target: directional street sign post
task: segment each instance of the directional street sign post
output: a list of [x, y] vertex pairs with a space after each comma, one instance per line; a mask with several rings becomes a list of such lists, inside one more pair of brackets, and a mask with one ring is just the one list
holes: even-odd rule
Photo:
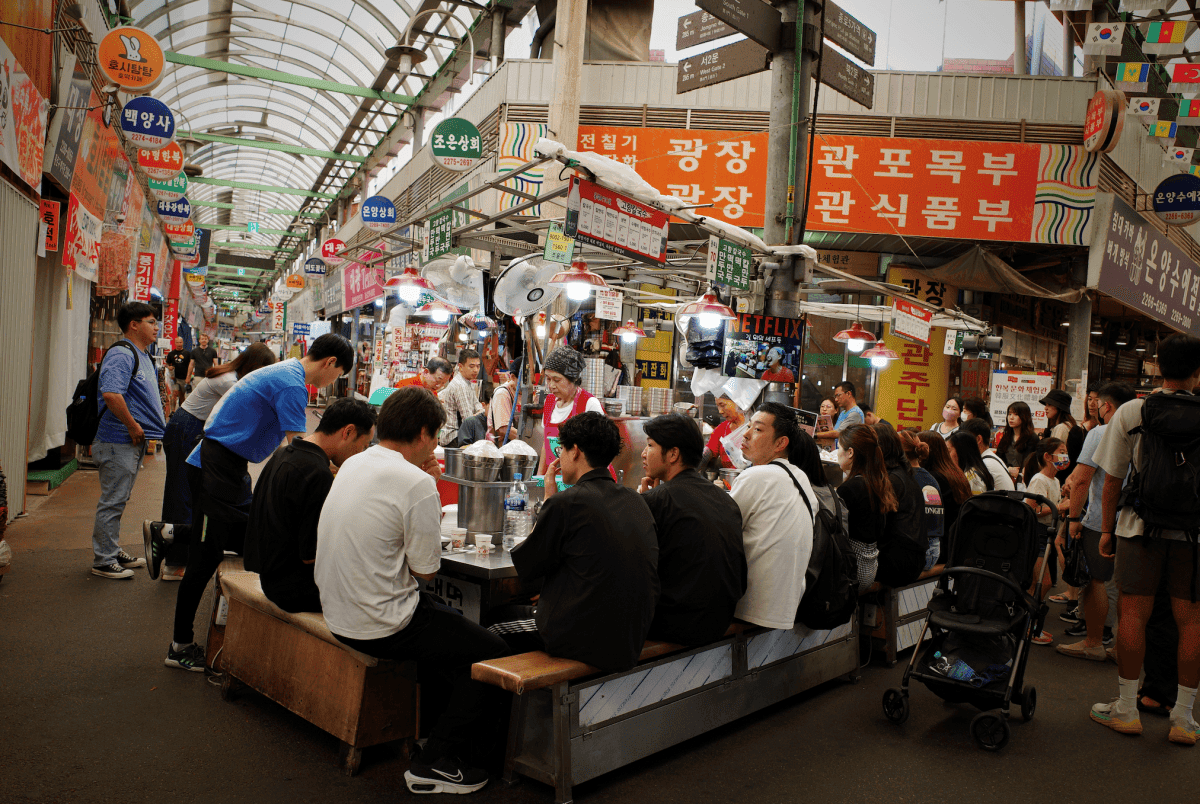
[[681, 61], [677, 69], [677, 94], [720, 83], [764, 71], [769, 68], [769, 51], [753, 41], [746, 39], [704, 53]]
[[760, 0], [696, 0], [696, 5], [713, 16], [723, 21], [759, 44], [773, 51], [779, 48], [782, 25], [780, 12], [776, 9]]
[[868, 65], [874, 66], [876, 42], [876, 33], [839, 7], [830, 0], [826, 0], [824, 12], [824, 37], [847, 51]]
[[705, 11], [701, 10], [681, 17], [678, 21], [676, 49], [681, 50], [738, 33], [736, 29]]
[[821, 60], [820, 78], [822, 83], [869, 109], [873, 107], [875, 80], [873, 74], [859, 66], [831, 48], [825, 48]]

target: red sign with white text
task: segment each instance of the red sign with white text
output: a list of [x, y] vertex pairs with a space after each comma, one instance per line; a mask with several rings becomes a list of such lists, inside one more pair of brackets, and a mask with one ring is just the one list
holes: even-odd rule
[[42, 222], [46, 224], [45, 247], [46, 252], [57, 252], [58, 248], [61, 204], [57, 201], [42, 199], [40, 203], [40, 215]]
[[172, 340], [178, 335], [178, 307], [179, 303], [177, 299], [171, 299], [164, 310], [163, 321], [163, 333], [162, 337]]
[[153, 284], [155, 263], [155, 254], [147, 252], [141, 252], [137, 255], [135, 282], [133, 299], [136, 301], [149, 302], [151, 298], [150, 290]]

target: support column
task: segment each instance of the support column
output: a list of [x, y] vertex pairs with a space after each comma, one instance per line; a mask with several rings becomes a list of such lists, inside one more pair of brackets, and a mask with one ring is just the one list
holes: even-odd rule
[[1065, 77], [1074, 77], [1074, 36], [1071, 17], [1072, 12], [1068, 11], [1062, 11], [1063, 35], [1063, 44], [1064, 62], [1063, 73]]
[[1093, 303], [1090, 296], [1086, 296], [1069, 308], [1068, 317], [1069, 322], [1064, 370], [1064, 376], [1059, 379], [1058, 386], [1062, 387], [1067, 380], [1081, 379], [1083, 371], [1087, 368], [1091, 333], [1091, 324]]
[[[554, 88], [548, 114], [548, 137], [573, 150], [577, 148], [580, 99], [582, 88], [582, 69], [587, 16], [587, 0], [558, 0], [553, 38]], [[560, 188], [564, 182], [559, 179], [559, 165], [552, 163], [545, 169], [541, 194], [546, 194]], [[549, 202], [542, 209], [542, 217], [554, 217], [565, 213], [565, 201], [561, 198]]]
[[505, 60], [505, 40], [506, 28], [505, 21], [507, 8], [499, 7], [492, 11], [491, 19], [490, 66], [492, 75], [496, 72], [499, 66]]
[[[795, 187], [788, 188], [789, 149], [790, 145], [789, 130], [792, 123], [793, 87], [796, 66], [795, 51], [790, 49], [775, 52], [772, 57], [767, 168], [766, 195], [764, 201], [764, 240], [769, 244], [783, 244], [787, 235], [784, 217], [789, 194], [794, 196]], [[796, 19], [797, 2], [790, 0], [779, 7], [784, 22]]]
[[1027, 75], [1028, 71], [1025, 63], [1026, 43], [1025, 35], [1026, 23], [1026, 2], [1019, 0], [1013, 4], [1014, 10], [1014, 59], [1013, 72], [1017, 75]]
[[419, 106], [415, 106], [410, 109], [413, 115], [413, 130], [412, 151], [414, 154], [422, 147], [424, 138], [424, 125], [425, 119], [424, 108]]

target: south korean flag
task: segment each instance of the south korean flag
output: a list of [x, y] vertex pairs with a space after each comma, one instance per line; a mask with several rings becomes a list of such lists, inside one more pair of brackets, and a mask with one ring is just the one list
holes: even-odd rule
[[1157, 119], [1159, 112], [1161, 98], [1134, 97], [1129, 100], [1127, 108], [1127, 114], [1134, 115], [1139, 117]]
[[1090, 23], [1087, 32], [1082, 44], [1084, 55], [1107, 55], [1120, 56], [1122, 49], [1122, 45], [1125, 32], [1125, 23]]
[[1164, 162], [1176, 164], [1185, 167], [1190, 165], [1193, 157], [1194, 149], [1173, 146], [1165, 150], [1164, 157]]

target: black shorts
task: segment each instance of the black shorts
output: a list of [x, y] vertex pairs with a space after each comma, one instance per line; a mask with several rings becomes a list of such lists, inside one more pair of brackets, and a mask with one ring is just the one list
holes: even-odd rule
[[1195, 576], [1200, 570], [1200, 549], [1189, 541], [1142, 537], [1118, 537], [1118, 544], [1115, 578], [1119, 591], [1123, 594], [1150, 597], [1155, 597], [1161, 579], [1166, 576], [1167, 590], [1170, 598], [1190, 600], [1194, 576], [1196, 581], [1197, 592], [1200, 596], [1200, 578]]
[[[1099, 548], [1101, 533], [1084, 527], [1080, 538], [1082, 542], [1085, 557], [1091, 579], [1102, 583], [1112, 580], [1114, 574], [1115, 560], [1103, 557], [1100, 553]], [[1118, 541], [1114, 535], [1114, 541]]]

